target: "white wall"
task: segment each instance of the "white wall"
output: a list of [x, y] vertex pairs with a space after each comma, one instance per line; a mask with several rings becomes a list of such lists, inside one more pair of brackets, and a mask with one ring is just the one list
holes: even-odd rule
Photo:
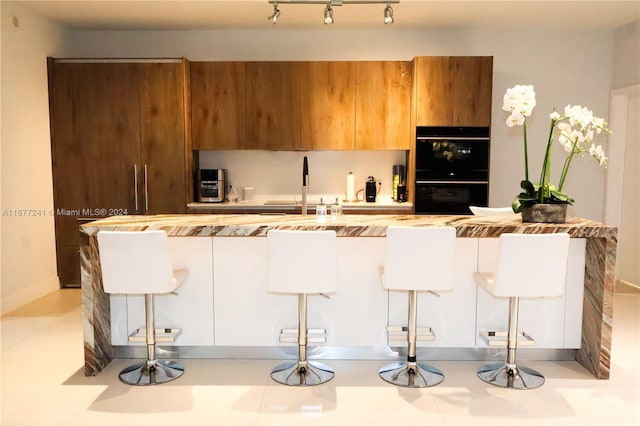
[[[599, 116], [606, 116], [612, 79], [613, 31], [564, 32], [529, 28], [516, 30], [478, 29], [405, 31], [386, 28], [376, 31], [344, 31], [328, 29], [320, 31], [283, 31], [271, 28], [263, 31], [80, 31], [73, 33], [72, 55], [87, 57], [186, 57], [193, 60], [408, 60], [419, 55], [494, 55], [494, 76], [490, 199], [490, 205], [509, 205], [519, 190], [519, 183], [523, 176], [522, 136], [516, 129], [508, 129], [504, 123], [507, 115], [501, 110], [503, 91], [516, 84], [535, 84], [539, 106], [530, 121], [529, 135], [531, 168], [533, 177], [539, 173], [549, 123], [548, 115], [554, 107], [562, 108], [569, 103], [589, 106]], [[574, 162], [564, 189], [577, 201], [570, 214], [600, 220], [603, 214], [604, 171], [586, 157]], [[558, 148], [554, 153], [553, 170], [557, 180], [565, 154]], [[606, 137], [602, 137], [598, 143], [606, 143]]]
[[618, 253], [616, 265], [617, 278], [640, 287], [640, 265], [638, 261], [640, 257], [640, 225], [638, 221], [638, 211], [640, 211], [640, 172], [637, 167], [640, 162], [640, 149], [639, 145], [640, 123], [638, 119], [640, 115], [640, 108], [639, 95], [629, 97], [626, 136], [623, 185], [618, 242]]
[[619, 226], [616, 277], [640, 287], [640, 267], [638, 263], [640, 248], [640, 230], [638, 222], [638, 210], [640, 206], [640, 174], [638, 170], [640, 164], [639, 133], [640, 111], [638, 101], [638, 86], [640, 82], [640, 21], [637, 20], [616, 30], [614, 42], [613, 89], [611, 96], [611, 122], [618, 122], [621, 128], [611, 136], [609, 150], [612, 161], [607, 176], [607, 209], [606, 222]]
[[615, 31], [614, 57], [613, 80], [612, 90], [625, 87], [640, 83], [640, 20], [635, 21], [620, 28]]
[[[53, 207], [46, 56], [65, 54], [65, 33], [59, 26], [27, 12], [17, 3], [3, 1], [1, 7], [1, 87], [1, 114], [2, 118], [1, 141], [1, 201], [2, 207], [1, 236], [1, 309], [3, 313], [17, 308], [58, 288], [55, 253], [53, 216], [48, 213]], [[16, 216], [21, 209], [33, 209], [32, 216]], [[12, 26], [9, 17], [13, 15], [19, 19], [19, 27]]]

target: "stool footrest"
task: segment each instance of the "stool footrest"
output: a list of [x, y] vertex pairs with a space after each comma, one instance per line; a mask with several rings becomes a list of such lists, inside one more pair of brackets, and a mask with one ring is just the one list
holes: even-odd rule
[[[155, 342], [174, 342], [181, 333], [182, 329], [180, 328], [155, 328]], [[128, 336], [128, 342], [146, 342], [146, 328], [137, 328], [132, 334]]]
[[[408, 327], [404, 326], [387, 326], [386, 329], [389, 342], [398, 340], [406, 341], [408, 333]], [[435, 335], [431, 327], [418, 327], [416, 331], [416, 337], [417, 341], [435, 341]]]
[[[497, 346], [506, 347], [508, 343], [508, 333], [501, 331], [480, 331], [479, 334], [482, 339], [490, 346]], [[517, 332], [517, 342], [518, 346], [531, 346], [535, 345], [535, 340], [529, 335], [525, 332]]]
[[[313, 329], [309, 328], [307, 331], [307, 343], [326, 343], [326, 329]], [[278, 340], [282, 343], [298, 343], [298, 328], [294, 329], [282, 329]]]

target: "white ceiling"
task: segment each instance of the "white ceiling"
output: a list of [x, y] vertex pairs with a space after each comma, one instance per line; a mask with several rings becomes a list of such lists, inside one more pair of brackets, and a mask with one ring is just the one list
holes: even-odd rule
[[281, 15], [276, 26], [272, 24], [265, 18], [274, 10], [267, 0], [224, 0], [192, 1], [184, 0], [162, 1], [149, 0], [131, 1], [114, 0], [32, 1], [23, 0], [18, 2], [32, 10], [70, 27], [82, 29], [151, 30], [254, 29], [320, 29], [329, 27], [333, 30], [344, 29], [428, 29], [474, 27], [539, 28], [560, 29], [614, 29], [638, 19], [640, 15], [640, 0], [613, 1], [561, 1], [557, 0], [463, 1], [400, 0], [399, 4], [393, 5], [396, 24], [386, 26], [382, 23], [384, 4], [351, 4], [334, 7], [335, 24], [326, 27], [322, 21], [323, 4], [280, 4]]

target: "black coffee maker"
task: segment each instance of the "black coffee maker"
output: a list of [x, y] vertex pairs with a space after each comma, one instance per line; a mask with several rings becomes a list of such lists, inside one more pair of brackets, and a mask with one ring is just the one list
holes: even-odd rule
[[365, 186], [365, 198], [366, 202], [375, 202], [376, 200], [376, 195], [377, 191], [376, 182], [375, 178], [373, 176], [369, 176]]

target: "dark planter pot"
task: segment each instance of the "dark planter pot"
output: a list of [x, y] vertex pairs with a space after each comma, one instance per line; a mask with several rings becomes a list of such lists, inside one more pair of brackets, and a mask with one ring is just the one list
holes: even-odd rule
[[545, 223], [565, 223], [566, 219], [567, 204], [535, 204], [532, 206], [522, 210], [522, 222]]

